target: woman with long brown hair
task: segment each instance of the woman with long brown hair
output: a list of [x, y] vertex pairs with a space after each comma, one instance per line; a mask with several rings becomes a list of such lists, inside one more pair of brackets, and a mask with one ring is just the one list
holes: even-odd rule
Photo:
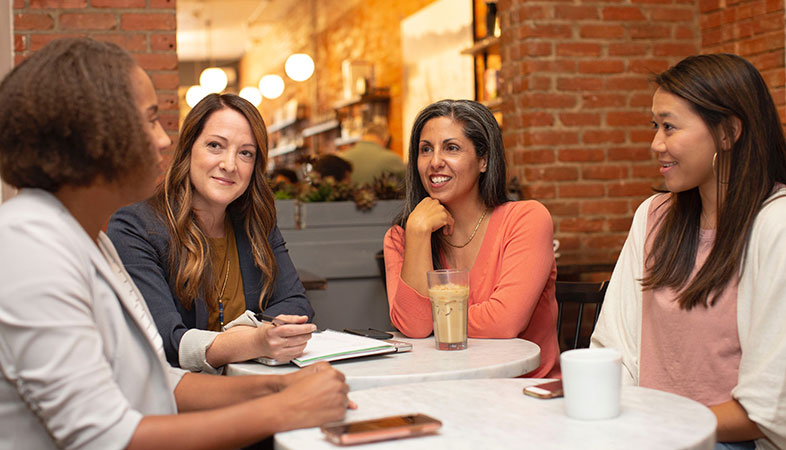
[[[267, 161], [267, 135], [264, 123], [257, 109], [247, 101], [234, 94], [210, 94], [197, 104], [186, 116], [171, 164], [155, 195], [149, 200], [121, 209], [112, 217], [107, 231], [127, 269], [143, 294], [163, 338], [167, 357], [173, 365], [195, 371], [217, 372], [226, 364], [264, 356], [286, 361], [300, 355], [316, 326], [305, 322], [313, 318], [313, 311], [277, 227], [273, 194], [263, 176]], [[256, 320], [255, 313], [263, 312], [287, 324], [277, 326]]]
[[614, 271], [591, 346], [616, 348], [621, 351], [626, 382], [681, 394], [709, 406], [716, 416], [718, 448], [786, 448], [786, 336], [783, 332], [786, 303], [786, 146], [780, 118], [764, 79], [750, 63], [736, 55], [714, 54], [689, 57], [657, 76], [652, 105], [652, 122], [656, 132], [650, 148], [656, 154], [667, 190], [650, 198], [638, 208], [628, 237]]

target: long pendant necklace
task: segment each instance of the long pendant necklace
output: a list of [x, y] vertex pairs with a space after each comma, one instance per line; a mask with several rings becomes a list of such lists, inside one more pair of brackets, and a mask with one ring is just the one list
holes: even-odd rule
[[219, 315], [219, 319], [221, 330], [224, 326], [224, 311], [223, 298], [227, 284], [231, 261], [229, 257], [230, 250], [228, 240], [227, 241], [225, 263], [226, 267], [225, 276], [223, 282], [222, 287], [218, 296]]
[[483, 214], [482, 214], [473, 231], [469, 238], [464, 244], [460, 245], [453, 244], [446, 239], [443, 241], [450, 246], [456, 248], [461, 248], [465, 247], [472, 241], [478, 230], [480, 225], [485, 217], [486, 213], [487, 213], [488, 209], [484, 209]]

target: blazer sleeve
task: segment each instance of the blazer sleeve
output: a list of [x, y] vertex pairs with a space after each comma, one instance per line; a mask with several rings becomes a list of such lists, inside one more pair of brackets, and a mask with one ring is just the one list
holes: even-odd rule
[[622, 355], [622, 379], [624, 384], [638, 384], [639, 368], [642, 290], [640, 282], [643, 275], [644, 254], [644, 246], [646, 238], [646, 225], [649, 208], [654, 196], [643, 202], [636, 211], [632, 225], [611, 277], [596, 327], [591, 337], [590, 347], [609, 347], [620, 351]]
[[272, 293], [268, 295], [265, 313], [272, 316], [281, 314], [306, 315], [311, 322], [314, 317], [314, 310], [306, 296], [305, 291], [296, 269], [288, 253], [285, 241], [280, 231], [276, 225], [269, 235], [268, 240], [272, 249], [277, 264], [278, 270]]
[[205, 353], [217, 335], [216, 332], [187, 327], [177, 307], [177, 300], [171, 292], [167, 273], [169, 238], [167, 230], [149, 206], [143, 202], [119, 210], [111, 218], [107, 232], [125, 267], [142, 294], [150, 310], [162, 339], [167, 360], [173, 365], [189, 370], [217, 373], [218, 371], [207, 363]]
[[781, 197], [766, 204], [757, 217], [747, 248], [738, 290], [737, 308], [738, 312], [738, 332], [741, 348], [741, 358], [737, 384], [731, 394], [745, 409], [750, 419], [756, 423], [771, 443], [763, 439], [757, 442], [757, 448], [772, 448], [771, 442], [778, 448], [786, 448], [786, 333], [782, 322], [786, 314], [786, 303], [784, 296], [786, 289], [786, 211], [786, 198]]
[[389, 307], [391, 321], [396, 328], [406, 336], [414, 338], [423, 338], [429, 336], [433, 330], [431, 307], [428, 297], [420, 295], [417, 291], [401, 279], [405, 241], [404, 228], [394, 224], [387, 232], [384, 239], [384, 255], [386, 274], [386, 282]]

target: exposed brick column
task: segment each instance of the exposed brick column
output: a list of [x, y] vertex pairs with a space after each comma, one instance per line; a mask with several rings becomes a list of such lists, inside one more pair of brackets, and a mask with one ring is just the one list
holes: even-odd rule
[[784, 42], [785, 38], [784, 0], [751, 0], [745, 1], [723, 0], [702, 0], [698, 3], [700, 14], [702, 53], [721, 52], [735, 53], [751, 61], [763, 75], [769, 86], [784, 123], [786, 123], [786, 102], [784, 91], [786, 79], [784, 68]]
[[568, 257], [572, 254], [590, 255], [599, 258], [615, 258], [622, 246], [635, 208], [661, 180], [648, 147], [652, 137], [649, 109], [653, 90], [648, 81], [649, 75], [663, 70], [684, 57], [699, 52], [698, 13], [696, 4], [679, 0], [626, 0], [615, 2], [582, 2], [578, 4], [544, 0], [500, 0], [502, 40], [504, 115], [503, 134], [512, 176], [517, 175], [524, 186], [525, 197], [541, 200], [550, 210], [555, 222], [555, 237], [561, 241], [561, 253]]
[[87, 36], [100, 40], [113, 42], [126, 49], [151, 76], [157, 91], [162, 112], [161, 119], [165, 129], [173, 136], [177, 133], [179, 112], [177, 104], [178, 72], [178, 63], [176, 51], [176, 0], [14, 0], [14, 48], [16, 64], [52, 40], [63, 37]]

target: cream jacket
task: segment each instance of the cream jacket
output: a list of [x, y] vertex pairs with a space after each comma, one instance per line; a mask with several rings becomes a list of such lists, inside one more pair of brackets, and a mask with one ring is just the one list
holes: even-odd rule
[[101, 232], [97, 245], [55, 197], [42, 190], [24, 189], [19, 195], [0, 206], [0, 381], [0, 449], [44, 449], [48, 448], [119, 449], [127, 445], [143, 415], [174, 414], [177, 410], [173, 392], [184, 371], [170, 367], [165, 358], [160, 337], [144, 302], [123, 267], [109, 239]]
[[[746, 410], [750, 419], [756, 423], [768, 439], [756, 440], [757, 449], [786, 448], [786, 327], [783, 322], [786, 318], [786, 188], [781, 188], [769, 198], [755, 219], [743, 263], [738, 287], [737, 310], [737, 324], [742, 354], [737, 385], [732, 391], [732, 395]], [[643, 273], [645, 236], [647, 215], [653, 196], [642, 203], [637, 210], [630, 231], [612, 275], [597, 326], [592, 336], [591, 347], [613, 347], [622, 353], [623, 383], [638, 384], [639, 368], [642, 289], [640, 283]]]

